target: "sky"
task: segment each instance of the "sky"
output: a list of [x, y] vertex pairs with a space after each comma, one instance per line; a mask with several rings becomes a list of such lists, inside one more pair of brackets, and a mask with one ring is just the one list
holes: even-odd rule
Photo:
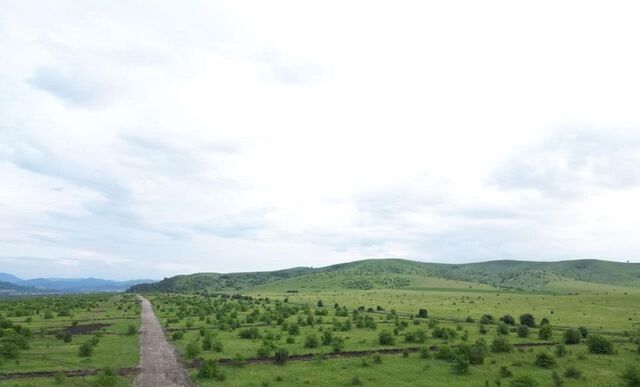
[[0, 12], [0, 271], [24, 277], [160, 278], [182, 273], [270, 270], [299, 266], [320, 266], [366, 258], [396, 257], [431, 262], [470, 262], [498, 259], [553, 260], [589, 258], [640, 262], [640, 95], [639, 4], [634, 1], [482, 1], [128, 1], [4, 0]]

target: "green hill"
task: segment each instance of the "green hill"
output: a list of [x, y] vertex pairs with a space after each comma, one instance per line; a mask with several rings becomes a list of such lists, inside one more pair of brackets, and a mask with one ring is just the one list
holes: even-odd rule
[[201, 273], [171, 277], [156, 283], [136, 285], [130, 288], [129, 292], [190, 292], [206, 290], [212, 292], [271, 291], [275, 292], [350, 289], [421, 289], [432, 288], [515, 289], [532, 291], [557, 290], [569, 291], [574, 288], [583, 290], [593, 284], [640, 287], [640, 264], [613, 262], [597, 260], [582, 260], [551, 262], [511, 261], [507, 260], [465, 264], [446, 264], [419, 262], [399, 259], [374, 259], [357, 261], [318, 268], [296, 268], [276, 271], [221, 274], [217, 273]]

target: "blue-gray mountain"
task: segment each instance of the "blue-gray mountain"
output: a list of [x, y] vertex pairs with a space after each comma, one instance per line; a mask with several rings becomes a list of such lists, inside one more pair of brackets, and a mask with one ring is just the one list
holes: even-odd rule
[[94, 292], [115, 292], [124, 291], [130, 287], [135, 285], [153, 282], [153, 280], [144, 279], [124, 281], [117, 281], [94, 278], [40, 278], [24, 280], [7, 273], [0, 273], [0, 290], [5, 290], [5, 293], [45, 293], [71, 293]]

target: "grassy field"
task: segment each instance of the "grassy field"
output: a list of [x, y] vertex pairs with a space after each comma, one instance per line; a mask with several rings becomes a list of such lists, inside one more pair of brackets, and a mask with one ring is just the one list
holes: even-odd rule
[[[138, 340], [139, 318], [139, 304], [133, 295], [115, 295], [103, 294], [101, 295], [79, 295], [34, 297], [6, 299], [0, 302], [0, 324], [4, 328], [0, 337], [0, 347], [2, 356], [0, 362], [0, 375], [7, 373], [24, 373], [45, 371], [94, 370], [109, 367], [113, 369], [137, 366], [139, 358]], [[47, 379], [38, 378], [33, 380], [14, 380], [4, 383], [8, 385], [42, 385]], [[65, 378], [64, 384], [73, 385], [93, 384], [97, 377], [90, 377], [85, 380], [81, 378]], [[116, 377], [119, 384], [126, 383], [128, 379]]]

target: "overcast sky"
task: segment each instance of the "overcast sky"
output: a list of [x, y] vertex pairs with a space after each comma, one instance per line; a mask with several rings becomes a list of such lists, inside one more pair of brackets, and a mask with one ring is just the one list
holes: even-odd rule
[[200, 271], [248, 271], [323, 265], [371, 257], [398, 257], [435, 262], [465, 262], [496, 259], [550, 260], [584, 258], [640, 261], [640, 10], [637, 2], [541, 1], [384, 1], [60, 1], [4, 0], [0, 9], [0, 270], [23, 276], [95, 276], [111, 278], [153, 278]]

